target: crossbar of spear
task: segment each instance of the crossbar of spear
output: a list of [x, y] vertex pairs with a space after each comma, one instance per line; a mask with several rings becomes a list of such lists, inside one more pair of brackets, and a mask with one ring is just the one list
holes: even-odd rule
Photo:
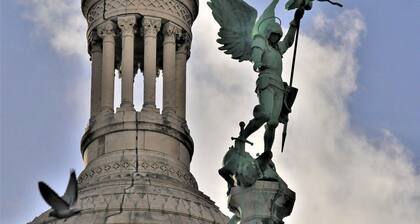
[[333, 5], [340, 6], [338, 7], [342, 7], [344, 6], [340, 3], [328, 0], [319, 0], [317, 1], [324, 2], [328, 2], [332, 4]]
[[[290, 80], [289, 84], [291, 88], [293, 85], [294, 73], [295, 69], [296, 59], [298, 44], [300, 28], [300, 19], [297, 24], [296, 31], [295, 42], [293, 58], [291, 72]], [[285, 151], [284, 150], [285, 141], [287, 136], [287, 132], [288, 122], [289, 121], [285, 122], [283, 129], [282, 138], [282, 145], [281, 152]], [[328, 2], [333, 5], [335, 5], [339, 7], [343, 7], [344, 6], [340, 3], [331, 1], [332, 0], [318, 0], [316, 1], [323, 2]], [[304, 9], [302, 6], [301, 9]]]

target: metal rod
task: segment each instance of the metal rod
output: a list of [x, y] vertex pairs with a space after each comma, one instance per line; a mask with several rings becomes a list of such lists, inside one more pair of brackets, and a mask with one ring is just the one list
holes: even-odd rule
[[299, 19], [297, 26], [296, 37], [294, 49], [294, 52], [292, 64], [292, 68], [291, 73], [290, 80], [289, 84], [291, 88], [293, 85], [294, 72], [295, 68], [296, 60], [297, 50], [299, 37], [300, 27], [300, 21]]
[[333, 5], [340, 6], [338, 7], [343, 7], [343, 5], [342, 4], [338, 2], [334, 2], [330, 0], [319, 0], [317, 1], [324, 2], [328, 2], [332, 4]]

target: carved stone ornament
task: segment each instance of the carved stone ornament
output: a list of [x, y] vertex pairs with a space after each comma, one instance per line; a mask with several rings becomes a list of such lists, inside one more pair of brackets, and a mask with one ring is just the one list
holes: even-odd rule
[[[79, 182], [82, 188], [84, 188], [90, 184], [95, 183], [109, 179], [116, 179], [121, 178], [121, 173], [129, 173], [129, 169], [130, 170], [136, 169], [136, 165], [135, 161], [116, 161], [114, 162], [101, 164], [98, 166], [90, 167], [82, 172], [79, 178]], [[161, 161], [145, 160], [141, 160], [139, 163], [139, 172], [146, 172], [163, 175], [173, 178], [190, 186], [197, 188], [197, 183], [195, 179], [190, 172]]]
[[129, 0], [125, 1], [117, 0], [107, 0], [105, 8], [106, 13], [112, 13], [113, 11], [117, 11], [123, 9], [131, 10], [138, 9], [136, 10], [146, 9], [151, 10], [162, 11], [166, 14], [170, 14], [183, 19], [189, 26], [192, 22], [192, 15], [188, 8], [178, 0]]
[[115, 23], [109, 20], [99, 26], [98, 29], [98, 35], [102, 38], [110, 37], [114, 37], [116, 34], [115, 35], [115, 30], [116, 26]]
[[89, 45], [89, 53], [91, 54], [97, 52], [101, 52], [102, 50], [102, 42], [99, 36], [97, 31], [95, 31], [94, 33], [93, 31], [91, 38], [90, 36]]
[[123, 36], [130, 35], [134, 35], [134, 34], [136, 30], [136, 18], [133, 14], [132, 16], [128, 16], [118, 17], [118, 27], [121, 29], [122, 33]]
[[169, 37], [174, 38], [173, 40], [175, 41], [175, 35], [180, 35], [182, 30], [181, 29], [180, 27], [175, 24], [171, 22], [169, 22], [165, 24], [163, 30], [164, 35]]
[[183, 42], [177, 41], [177, 54], [184, 54], [188, 56], [190, 55], [191, 43], [188, 39], [187, 41], [181, 41]]
[[161, 19], [152, 17], [144, 17], [142, 22], [143, 30], [145, 36], [156, 36], [159, 31], [160, 31], [161, 25]]

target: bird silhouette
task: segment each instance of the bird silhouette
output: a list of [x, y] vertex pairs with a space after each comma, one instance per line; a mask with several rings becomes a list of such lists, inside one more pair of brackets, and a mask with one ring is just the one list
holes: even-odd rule
[[43, 198], [51, 207], [53, 211], [49, 213], [50, 216], [61, 219], [70, 217], [76, 214], [80, 213], [80, 210], [72, 208], [77, 201], [78, 195], [78, 187], [76, 175], [74, 170], [72, 170], [70, 176], [67, 188], [64, 195], [61, 197], [53, 190], [46, 184], [42, 181], [38, 183], [40, 192]]

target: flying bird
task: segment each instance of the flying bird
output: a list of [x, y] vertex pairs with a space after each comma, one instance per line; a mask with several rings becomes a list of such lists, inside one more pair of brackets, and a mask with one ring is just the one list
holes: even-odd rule
[[53, 210], [49, 215], [59, 219], [68, 218], [76, 214], [80, 213], [80, 210], [72, 208], [77, 201], [78, 195], [78, 185], [76, 175], [74, 170], [72, 170], [70, 176], [67, 188], [64, 195], [61, 197], [53, 190], [46, 184], [42, 181], [38, 183], [40, 192], [44, 200], [50, 205]]

